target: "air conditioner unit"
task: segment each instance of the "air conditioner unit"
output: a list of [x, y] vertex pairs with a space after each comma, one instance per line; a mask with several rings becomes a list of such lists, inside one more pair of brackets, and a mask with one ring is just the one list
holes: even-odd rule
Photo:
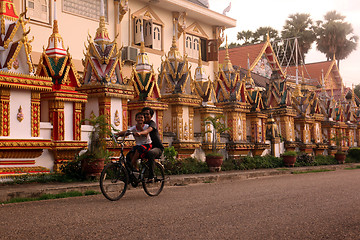
[[125, 61], [136, 62], [138, 53], [138, 49], [134, 47], [128, 46], [124, 47], [123, 46], [122, 53], [122, 60]]

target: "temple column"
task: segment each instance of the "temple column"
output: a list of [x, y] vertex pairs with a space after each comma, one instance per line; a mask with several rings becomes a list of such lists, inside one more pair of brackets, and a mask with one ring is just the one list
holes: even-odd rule
[[64, 126], [65, 128], [64, 119], [64, 102], [62, 101], [58, 101], [54, 100], [49, 102], [49, 111], [51, 116], [52, 116], [51, 120], [53, 120], [51, 122], [53, 126], [52, 139], [55, 140], [64, 140], [64, 131], [65, 133]]
[[82, 103], [80, 102], [74, 102], [73, 104], [74, 108], [73, 117], [73, 139], [77, 141], [80, 141], [81, 139], [81, 126], [82, 108]]
[[129, 122], [128, 115], [128, 105], [127, 103], [128, 99], [124, 99], [120, 100], [122, 101], [122, 117], [123, 125], [122, 130], [124, 130], [124, 131], [128, 129], [128, 120]]
[[267, 117], [266, 114], [258, 112], [254, 112], [246, 115], [248, 116], [246, 117], [250, 118], [251, 130], [251, 134], [252, 142], [254, 142], [255, 146], [252, 152], [254, 156], [261, 156], [264, 150], [270, 147], [269, 146], [269, 145], [265, 143], [265, 132], [266, 134], [265, 127]]
[[250, 150], [254, 149], [254, 144], [247, 141], [246, 136], [247, 136], [246, 131], [247, 131], [246, 124], [246, 117], [250, 110], [247, 104], [242, 102], [238, 102], [240, 103], [235, 103], [226, 104], [223, 106], [227, 121], [227, 127], [230, 127], [229, 134], [229, 141], [227, 144], [227, 148], [229, 156], [235, 158], [249, 154]]
[[9, 117], [10, 107], [10, 89], [6, 88], [2, 88], [1, 90], [0, 88], [0, 121], [1, 125], [0, 132], [0, 136], [9, 136], [10, 132], [10, 121]]

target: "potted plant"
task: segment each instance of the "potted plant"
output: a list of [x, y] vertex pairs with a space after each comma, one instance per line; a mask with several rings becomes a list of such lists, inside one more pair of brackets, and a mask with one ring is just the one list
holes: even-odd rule
[[343, 152], [342, 141], [349, 138], [345, 135], [340, 132], [332, 138], [330, 139], [336, 142], [335, 143], [337, 147], [337, 152], [335, 154], [335, 158], [338, 162], [340, 164], [344, 164], [345, 162], [346, 157], [346, 153], [344, 150]]
[[219, 153], [218, 154], [218, 149], [217, 145], [218, 141], [218, 134], [224, 133], [226, 131], [230, 129], [223, 123], [220, 121], [225, 117], [222, 115], [217, 115], [213, 117], [211, 116], [207, 117], [204, 119], [205, 123], [210, 123], [213, 129], [214, 130], [208, 130], [204, 132], [207, 133], [209, 132], [212, 133], [212, 153], [207, 154], [206, 157], [206, 162], [211, 172], [212, 171], [220, 171], [223, 160], [223, 156]]
[[280, 156], [282, 156], [284, 164], [286, 165], [284, 166], [290, 167], [294, 167], [294, 165], [296, 161], [297, 152], [293, 151], [286, 151]]
[[107, 146], [106, 137], [111, 135], [111, 130], [114, 129], [107, 121], [107, 118], [104, 114], [99, 116], [88, 119], [85, 119], [81, 122], [89, 121], [90, 125], [94, 127], [89, 137], [90, 142], [88, 148], [85, 153], [84, 153], [78, 157], [81, 162], [82, 170], [86, 177], [96, 177], [100, 176], [101, 172], [104, 167], [105, 160], [110, 156], [110, 152], [107, 150]]

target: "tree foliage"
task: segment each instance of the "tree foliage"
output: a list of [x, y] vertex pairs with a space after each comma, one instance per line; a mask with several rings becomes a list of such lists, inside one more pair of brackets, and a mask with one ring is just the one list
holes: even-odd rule
[[311, 48], [312, 43], [316, 40], [316, 36], [313, 27], [313, 22], [311, 18], [310, 19], [310, 14], [304, 14], [297, 13], [289, 15], [289, 19], [287, 19], [283, 28], [281, 35], [283, 39], [292, 38], [297, 38], [299, 48], [302, 59], [305, 59], [305, 56]]
[[354, 92], [357, 97], [360, 98], [360, 84], [357, 84], [354, 89]]
[[[335, 53], [336, 59], [341, 60], [346, 58], [350, 53], [356, 49], [358, 40], [358, 36], [353, 33], [353, 29], [351, 24], [344, 21], [345, 17], [335, 11], [330, 11], [324, 17], [324, 21], [318, 21], [314, 23], [309, 14], [299, 13], [289, 15], [281, 32], [281, 39], [277, 30], [271, 27], [259, 27], [256, 31], [246, 30], [237, 33], [237, 38], [241, 45], [257, 44], [258, 43], [265, 42], [268, 34], [271, 42], [277, 46], [278, 44], [277, 40], [297, 37], [302, 59], [305, 59], [305, 56], [311, 48], [312, 43], [316, 41], [318, 50], [326, 55], [327, 59], [332, 59]], [[282, 50], [282, 54], [285, 54], [290, 57], [291, 53], [284, 49], [279, 44], [278, 49]], [[232, 46], [239, 46], [234, 42]]]
[[339, 13], [334, 10], [329, 12], [325, 14], [324, 19], [326, 21], [318, 21], [316, 26], [317, 40], [317, 49], [321, 52], [325, 54], [328, 60], [333, 59], [334, 55], [338, 62], [338, 66], [340, 60], [347, 58], [352, 51], [356, 50], [358, 40], [358, 36], [353, 33], [353, 28], [351, 24], [344, 21], [346, 16], [343, 16]]
[[260, 27], [254, 32], [253, 32], [249, 30], [238, 32], [237, 37], [237, 39], [241, 41], [241, 45], [255, 44], [263, 42], [265, 42], [267, 39], [268, 34], [271, 41], [279, 40], [279, 34], [277, 30], [271, 27]]

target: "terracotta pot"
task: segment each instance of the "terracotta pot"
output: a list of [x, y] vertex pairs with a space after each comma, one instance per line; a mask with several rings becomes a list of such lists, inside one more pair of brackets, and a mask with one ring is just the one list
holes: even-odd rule
[[343, 164], [345, 163], [346, 155], [345, 153], [336, 153], [335, 155], [335, 159], [337, 160], [339, 164]]
[[212, 172], [219, 171], [221, 170], [221, 166], [223, 162], [223, 156], [206, 156], [206, 162], [208, 166], [210, 171]]
[[285, 166], [290, 167], [294, 167], [294, 165], [296, 161], [296, 156], [282, 156]]
[[86, 176], [87, 177], [99, 177], [104, 167], [105, 159], [99, 159], [95, 160], [90, 160], [92, 161], [87, 160], [83, 160], [82, 163], [82, 169]]

